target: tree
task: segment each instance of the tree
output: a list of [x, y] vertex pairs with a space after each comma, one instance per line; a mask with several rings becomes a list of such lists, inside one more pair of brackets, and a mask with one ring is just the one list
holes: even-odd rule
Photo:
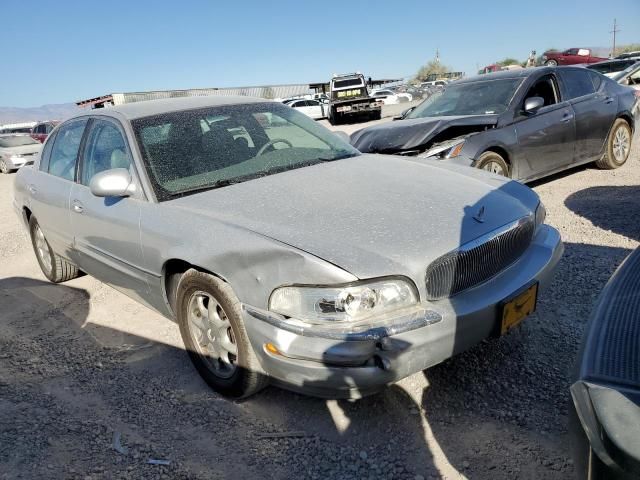
[[449, 67], [440, 63], [440, 62], [434, 60], [430, 61], [419, 69], [415, 77], [416, 81], [425, 81], [429, 75], [434, 74], [443, 74], [450, 71]]
[[615, 50], [614, 55], [621, 55], [619, 54], [635, 51], [640, 51], [640, 46], [639, 42], [634, 44], [623, 45], [616, 47], [616, 52]]
[[515, 65], [520, 65], [521, 62], [520, 62], [516, 59], [509, 57], [506, 58], [501, 61], [495, 63], [502, 66]]

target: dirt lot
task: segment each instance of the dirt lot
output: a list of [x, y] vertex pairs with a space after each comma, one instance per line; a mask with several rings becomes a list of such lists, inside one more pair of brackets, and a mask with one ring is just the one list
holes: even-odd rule
[[[630, 162], [615, 172], [582, 167], [533, 185], [547, 206], [548, 222], [560, 229], [567, 248], [553, 284], [540, 300], [537, 313], [504, 339], [488, 341], [447, 362], [406, 379], [375, 396], [352, 402], [313, 399], [272, 388], [241, 404], [222, 399], [207, 388], [189, 362], [175, 325], [88, 276], [60, 285], [49, 285], [39, 271], [29, 242], [11, 208], [13, 176], [0, 176], [0, 341], [0, 478], [148, 478], [391, 478], [566, 479], [573, 473], [566, 433], [569, 373], [583, 327], [594, 301], [609, 276], [640, 239], [640, 151], [637, 138]], [[170, 460], [170, 465], [148, 465], [149, 459]], [[300, 435], [277, 438], [264, 435], [279, 432]], [[339, 128], [352, 131], [363, 125], [347, 125]], [[114, 435], [122, 448], [114, 449]]]

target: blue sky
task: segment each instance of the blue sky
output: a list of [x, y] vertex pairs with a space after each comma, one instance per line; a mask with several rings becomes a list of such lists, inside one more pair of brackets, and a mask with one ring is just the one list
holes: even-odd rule
[[618, 43], [640, 42], [640, 0], [537, 0], [533, 1], [471, 0], [442, 1], [406, 0], [402, 2], [376, 1], [337, 1], [307, 2], [286, 0], [229, 2], [189, 0], [173, 1], [90, 1], [60, 0], [48, 2], [3, 1], [0, 34], [3, 68], [0, 77], [0, 106], [24, 107], [69, 102], [113, 92], [324, 81], [334, 72], [360, 71], [375, 78], [411, 75], [439, 50], [443, 63], [473, 75], [477, 65], [487, 65], [508, 56], [524, 60], [532, 48], [540, 52], [549, 47], [610, 46], [613, 17], [617, 16], [620, 27]]

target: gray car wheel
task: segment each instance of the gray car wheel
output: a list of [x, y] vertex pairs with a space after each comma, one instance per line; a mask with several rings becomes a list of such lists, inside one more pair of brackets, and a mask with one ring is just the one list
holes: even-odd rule
[[496, 174], [507, 177], [510, 177], [510, 173], [508, 165], [502, 156], [495, 152], [491, 151], [488, 151], [481, 154], [476, 165], [477, 168]]
[[605, 152], [602, 158], [596, 162], [596, 166], [602, 169], [616, 169], [625, 164], [631, 151], [632, 134], [630, 126], [624, 119], [618, 118], [614, 123], [610, 131], [605, 147]]
[[34, 251], [39, 265], [43, 273], [47, 279], [54, 283], [58, 283], [70, 280], [77, 277], [80, 273], [77, 267], [55, 253], [50, 246], [43, 232], [34, 216], [31, 216], [29, 223], [30, 234]]
[[556, 60], [552, 59], [545, 61], [545, 66], [557, 66], [558, 64], [558, 62]]
[[184, 344], [193, 363], [197, 370], [210, 387], [224, 395], [236, 398], [248, 397], [266, 386], [267, 378], [263, 373], [249, 340], [242, 318], [240, 303], [229, 285], [212, 275], [192, 269], [182, 276], [177, 288], [176, 315]]
[[4, 159], [0, 159], [0, 172], [3, 174], [8, 174], [10, 171]]

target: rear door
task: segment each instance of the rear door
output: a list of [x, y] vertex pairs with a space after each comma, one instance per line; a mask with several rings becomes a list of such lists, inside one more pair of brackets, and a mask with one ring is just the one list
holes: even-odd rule
[[564, 95], [568, 100], [575, 114], [576, 134], [576, 163], [584, 163], [598, 159], [603, 151], [605, 141], [616, 115], [617, 109], [617, 98], [606, 89], [606, 81], [598, 74], [587, 69], [577, 68], [569, 68], [559, 70]]
[[87, 122], [86, 118], [70, 121], [61, 126], [54, 137], [47, 142], [42, 153], [39, 168], [29, 179], [28, 187], [30, 198], [30, 207], [53, 250], [60, 255], [71, 258], [72, 252], [73, 237], [71, 227], [69, 199], [75, 176], [77, 159], [79, 150]]
[[136, 299], [144, 302], [148, 294], [147, 278], [142, 268], [143, 263], [139, 228], [141, 205], [142, 199], [133, 197], [121, 198], [97, 197], [92, 194], [89, 187], [90, 181], [97, 173], [116, 168], [126, 168], [136, 178], [131, 159], [131, 151], [128, 145], [121, 125], [116, 120], [105, 117], [98, 117], [92, 120], [87, 133], [79, 167], [77, 183], [73, 185], [70, 197], [71, 221], [74, 237], [74, 247], [79, 256], [78, 263], [84, 271]]
[[[557, 79], [554, 74], [548, 74], [537, 79], [528, 89], [518, 106], [517, 120], [514, 125], [520, 149], [518, 162], [519, 178], [528, 179], [554, 170], [558, 170], [574, 162], [575, 123], [573, 111], [568, 102], [563, 101]], [[533, 115], [526, 115], [522, 112], [525, 100], [531, 97], [543, 97], [545, 105]]]

